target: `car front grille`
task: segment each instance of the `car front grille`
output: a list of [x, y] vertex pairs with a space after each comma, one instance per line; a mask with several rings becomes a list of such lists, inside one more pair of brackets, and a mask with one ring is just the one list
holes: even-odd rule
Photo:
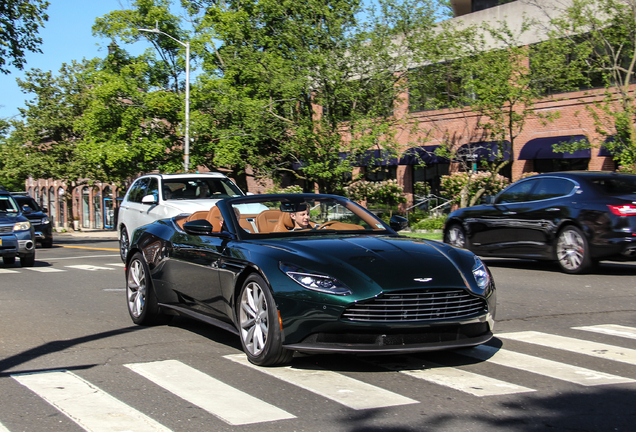
[[9, 225], [11, 226], [0, 226], [0, 233], [12, 233], [13, 231], [13, 225]]
[[347, 321], [369, 322], [412, 322], [464, 318], [484, 314], [487, 310], [486, 300], [475, 296], [463, 289], [428, 289], [419, 290], [385, 293], [371, 300], [358, 302], [346, 309], [341, 317]]

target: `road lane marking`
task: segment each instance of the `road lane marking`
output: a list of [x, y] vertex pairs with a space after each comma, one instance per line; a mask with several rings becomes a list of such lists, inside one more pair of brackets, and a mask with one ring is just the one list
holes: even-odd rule
[[356, 410], [370, 409], [419, 403], [418, 401], [400, 395], [346, 376], [339, 373], [321, 369], [297, 369], [289, 366], [285, 367], [271, 367], [265, 368], [254, 365], [248, 361], [244, 354], [223, 356], [227, 359], [269, 375], [291, 384], [309, 391]]
[[70, 265], [64, 267], [71, 268], [88, 271], [109, 270], [115, 270], [114, 268], [97, 266], [93, 265]]
[[29, 374], [17, 374], [11, 376], [17, 381], [35, 393], [64, 414], [86, 431], [93, 432], [119, 432], [126, 431], [147, 432], [170, 432], [170, 430], [159, 423], [115, 398], [69, 371], [62, 370]]
[[11, 274], [13, 273], [18, 274], [21, 272], [14, 270], [4, 269], [0, 269], [0, 274]]
[[521, 332], [498, 334], [498, 338], [514, 340], [547, 347], [553, 348], [600, 358], [636, 365], [636, 350], [595, 342], [531, 331]]
[[592, 386], [636, 382], [635, 380], [554, 361], [484, 345], [481, 345], [473, 348], [453, 350], [454, 352], [491, 363], [541, 375], [564, 381], [586, 386]]
[[113, 248], [106, 248], [90, 247], [78, 246], [62, 245], [58, 245], [65, 248], [83, 249], [94, 250], [114, 251], [119, 251], [119, 249]]
[[446, 366], [432, 362], [423, 360], [413, 357], [401, 357], [396, 361], [373, 361], [372, 364], [407, 375], [411, 377], [464, 392], [478, 397], [503, 395], [532, 392], [536, 390], [492, 378], [456, 368]]
[[1, 422], [0, 424], [0, 432], [10, 432], [9, 429], [7, 429]]
[[603, 334], [627, 338], [632, 339], [636, 339], [636, 328], [618, 325], [607, 324], [609, 325], [582, 326], [584, 327], [571, 327], [574, 329]]
[[65, 270], [55, 268], [51, 267], [34, 267], [32, 268], [27, 268], [28, 270], [43, 273], [61, 272], [65, 272]]
[[198, 406], [231, 425], [240, 425], [296, 418], [295, 416], [283, 410], [249, 395], [189, 366], [175, 360], [167, 360], [148, 363], [127, 364], [125, 366], [163, 388], [191, 403]]
[[49, 258], [48, 261], [53, 262], [60, 260], [71, 260], [78, 259], [93, 258], [118, 257], [121, 255], [117, 254], [110, 254], [108, 255], [89, 255], [85, 256], [63, 257], [59, 257]]
[[104, 265], [119, 267], [125, 267], [125, 264], [120, 262], [121, 263], [110, 263]]

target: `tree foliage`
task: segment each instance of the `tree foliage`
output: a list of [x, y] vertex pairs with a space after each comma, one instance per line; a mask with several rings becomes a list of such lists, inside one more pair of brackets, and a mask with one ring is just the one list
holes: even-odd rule
[[44, 26], [44, 22], [48, 21], [48, 16], [45, 12], [49, 5], [49, 1], [41, 0], [3, 0], [0, 4], [0, 73], [9, 74], [8, 66], [13, 66], [20, 70], [24, 68], [26, 62], [25, 57], [26, 52], [41, 52], [39, 45], [43, 42], [38, 35], [39, 28]]

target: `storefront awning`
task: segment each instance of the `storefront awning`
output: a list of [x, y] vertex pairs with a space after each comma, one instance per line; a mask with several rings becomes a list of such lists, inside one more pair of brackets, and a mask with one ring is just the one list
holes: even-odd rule
[[[495, 141], [482, 141], [480, 142], [465, 144], [458, 149], [456, 155], [457, 159], [476, 162], [478, 160], [487, 160], [491, 162], [497, 159], [497, 155], [499, 151], [499, 142]], [[510, 145], [509, 141], [503, 141], [503, 159], [506, 160], [510, 158]]]
[[563, 159], [586, 158], [591, 158], [591, 149], [586, 149], [578, 150], [572, 153], [567, 153], [555, 152], [552, 146], [559, 143], [574, 143], [588, 140], [584, 135], [575, 135], [573, 136], [565, 136], [549, 137], [532, 139], [525, 144], [521, 150], [518, 159], [521, 160], [546, 159]]
[[449, 163], [449, 160], [443, 157], [437, 156], [434, 152], [439, 146], [431, 145], [433, 146], [423, 146], [408, 148], [400, 157], [398, 163], [400, 165], [419, 165], [424, 164], [428, 165], [444, 163]]

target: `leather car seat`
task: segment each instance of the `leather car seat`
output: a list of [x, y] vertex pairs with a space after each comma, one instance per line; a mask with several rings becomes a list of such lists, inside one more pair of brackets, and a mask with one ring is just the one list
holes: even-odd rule
[[262, 211], [256, 218], [256, 224], [259, 233], [266, 233], [273, 232], [282, 214], [281, 210], [273, 209]]

